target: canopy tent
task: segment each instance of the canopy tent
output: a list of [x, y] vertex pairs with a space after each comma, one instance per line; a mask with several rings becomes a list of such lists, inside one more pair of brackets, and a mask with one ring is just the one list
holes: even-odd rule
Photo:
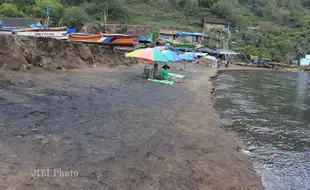
[[208, 55], [202, 58], [204, 59], [214, 61], [216, 61], [216, 57]]
[[188, 54], [196, 59], [197, 57], [197, 56], [196, 52], [186, 52], [183, 54]]
[[178, 31], [177, 34], [179, 36], [184, 35], [189, 36], [202, 37], [207, 38], [208, 36], [201, 33], [190, 32]]
[[227, 49], [219, 49], [213, 53], [216, 53], [214, 54], [225, 55], [236, 55], [240, 54], [240, 53]]
[[208, 54], [207, 53], [195, 52], [195, 54], [194, 52], [195, 56], [199, 58], [204, 57]]
[[212, 53], [216, 52], [212, 49], [207, 47], [200, 47], [202, 48], [198, 48], [195, 50], [201, 52], [206, 53]]

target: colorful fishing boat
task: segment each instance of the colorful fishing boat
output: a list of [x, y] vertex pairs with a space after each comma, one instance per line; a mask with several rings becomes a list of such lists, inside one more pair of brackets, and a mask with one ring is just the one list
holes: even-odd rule
[[0, 27], [0, 34], [12, 34], [12, 31], [17, 28], [5, 27]]
[[123, 47], [121, 48], [127, 47], [129, 48], [136, 47], [136, 46], [139, 42], [139, 36], [134, 36], [119, 34], [105, 34], [101, 33], [101, 34], [92, 35], [84, 34], [70, 34], [69, 36], [69, 40], [71, 41], [87, 43], [94, 44], [104, 45], [108, 46]]
[[3, 34], [12, 34], [13, 29], [14, 30], [17, 30], [21, 28], [15, 27], [11, 27], [1, 26], [0, 24], [0, 33]]
[[46, 37], [53, 38], [61, 40], [67, 40], [69, 36], [70, 33], [74, 32], [74, 29], [69, 29], [69, 31], [66, 27], [54, 28], [45, 28], [41, 27], [43, 28], [30, 28], [13, 30], [12, 33], [13, 34], [21, 36], [29, 36], [42, 37]]

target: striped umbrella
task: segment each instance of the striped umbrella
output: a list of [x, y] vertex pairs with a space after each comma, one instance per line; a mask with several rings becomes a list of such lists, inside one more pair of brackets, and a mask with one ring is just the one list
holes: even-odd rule
[[168, 50], [164, 51], [162, 51], [166, 57], [167, 57], [168, 61], [173, 62], [182, 62], [182, 60], [175, 52]]
[[138, 59], [141, 60], [152, 62], [160, 62], [167, 63], [168, 61], [167, 57], [160, 51], [154, 48], [148, 48], [144, 49], [141, 49], [131, 52], [127, 54], [126, 53], [126, 57], [133, 57]]

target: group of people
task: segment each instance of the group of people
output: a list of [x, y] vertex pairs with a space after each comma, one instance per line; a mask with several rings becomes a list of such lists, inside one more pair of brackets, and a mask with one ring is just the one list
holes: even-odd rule
[[[232, 63], [231, 59], [227, 59], [227, 60], [224, 58], [219, 57], [217, 58], [216, 59], [216, 63], [215, 68], [225, 67], [227, 70], [229, 66], [229, 65], [233, 64]], [[199, 60], [201, 59], [196, 59], [196, 61], [194, 62], [196, 66], [198, 64], [199, 65], [201, 61]], [[211, 66], [213, 67], [215, 66], [211, 64], [208, 66], [212, 67]]]
[[216, 61], [217, 63], [217, 68], [219, 69], [221, 67], [225, 66], [226, 69], [228, 69], [229, 65], [233, 63], [232, 62], [230, 59], [226, 59], [228, 60], [218, 58]]
[[169, 75], [168, 70], [171, 67], [166, 64], [163, 65], [160, 71], [159, 66], [159, 64], [155, 62], [153, 68], [150, 69], [148, 74], [148, 78], [153, 79], [162, 80], [166, 80], [173, 81], [177, 83], [179, 83], [183, 82], [183, 80], [175, 78], [175, 77]]
[[[169, 76], [168, 70], [171, 67], [166, 64], [164, 64], [160, 70], [159, 65], [159, 64], [155, 62], [152, 68], [148, 70], [148, 73], [146, 73], [149, 79], [166, 80], [173, 81], [177, 83], [180, 83], [184, 81], [181, 79], [176, 78], [170, 75]], [[217, 58], [216, 62], [217, 66], [216, 66], [219, 70], [219, 68], [224, 66], [227, 70], [229, 66], [233, 62], [229, 59], [225, 60], [226, 59]], [[195, 64], [199, 64], [200, 62], [198, 58], [197, 60], [195, 63]]]

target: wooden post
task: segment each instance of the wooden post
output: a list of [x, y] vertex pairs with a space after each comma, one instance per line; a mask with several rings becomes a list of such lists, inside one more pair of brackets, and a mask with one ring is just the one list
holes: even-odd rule
[[48, 29], [49, 21], [49, 13], [47, 16], [47, 27]]

